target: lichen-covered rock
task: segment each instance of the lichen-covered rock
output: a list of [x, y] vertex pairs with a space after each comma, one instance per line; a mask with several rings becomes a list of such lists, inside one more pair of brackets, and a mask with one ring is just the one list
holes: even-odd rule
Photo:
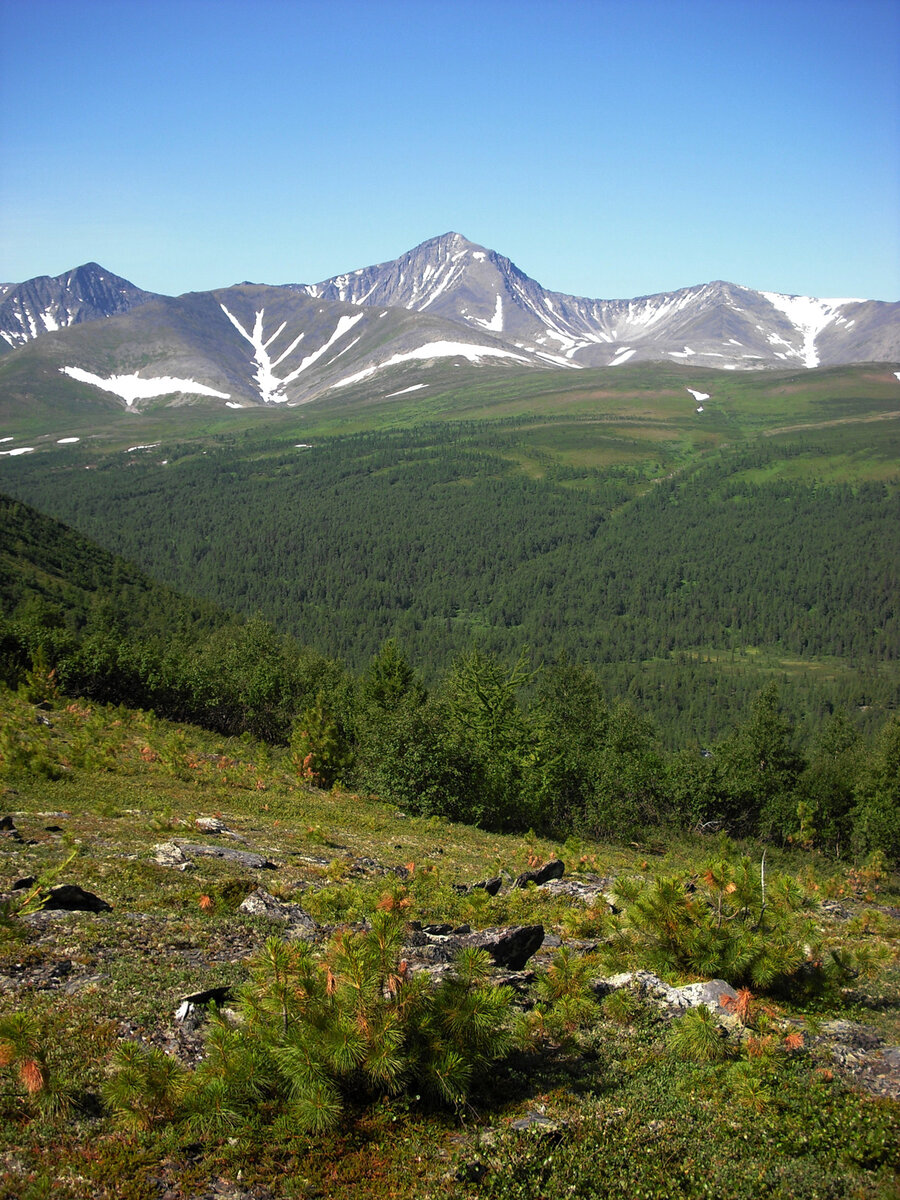
[[245, 898], [239, 907], [239, 911], [287, 926], [285, 933], [287, 937], [300, 938], [314, 938], [317, 928], [315, 922], [298, 904], [281, 902], [262, 888], [258, 888]]
[[159, 843], [153, 848], [154, 854], [154, 861], [159, 865], [182, 871], [195, 870], [195, 864], [186, 856], [181, 847], [175, 842]]
[[728, 1016], [737, 997], [735, 989], [725, 981], [717, 979], [675, 987], [671, 986], [649, 971], [638, 970], [594, 981], [594, 991], [601, 996], [624, 987], [630, 987], [646, 999], [674, 1012], [681, 1012], [704, 1005], [719, 1017]]

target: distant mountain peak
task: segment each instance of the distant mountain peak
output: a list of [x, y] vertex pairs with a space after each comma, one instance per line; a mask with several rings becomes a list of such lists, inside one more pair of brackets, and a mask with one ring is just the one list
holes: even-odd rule
[[22, 345], [41, 335], [74, 325], [123, 313], [156, 297], [94, 262], [89, 262], [55, 277], [41, 276], [12, 286], [0, 294], [0, 350]]

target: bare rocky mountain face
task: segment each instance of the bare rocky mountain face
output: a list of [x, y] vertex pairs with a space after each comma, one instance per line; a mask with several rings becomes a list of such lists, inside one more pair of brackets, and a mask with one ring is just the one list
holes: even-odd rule
[[452, 233], [425, 242], [394, 261], [353, 271], [318, 284], [245, 285], [173, 298], [152, 295], [92, 263], [55, 279], [44, 277], [16, 285], [0, 285], [0, 406], [6, 395], [27, 406], [29, 396], [67, 396], [78, 403], [115, 402], [138, 408], [147, 404], [223, 403], [231, 407], [305, 403], [331, 392], [336, 398], [361, 386], [387, 397], [430, 387], [435, 364], [466, 364], [497, 369], [581, 369], [650, 361], [726, 370], [785, 369], [900, 360], [900, 305], [868, 300], [826, 300], [759, 292], [722, 281], [631, 300], [593, 300], [546, 291], [503, 256]]
[[570, 366], [616, 366], [631, 361], [685, 362], [713, 368], [742, 369], [765, 367], [836, 365], [869, 361], [892, 361], [900, 357], [900, 305], [869, 300], [819, 299], [760, 292], [722, 281], [626, 300], [594, 300], [548, 291], [518, 269], [509, 259], [451, 232], [421, 244], [396, 260], [337, 276], [316, 285], [292, 285], [313, 297], [365, 305], [378, 304], [431, 313], [503, 339], [551, 364]]
[[58, 277], [40, 276], [19, 284], [0, 284], [0, 353], [22, 345], [47, 332], [52, 332], [80, 323], [104, 318], [123, 313], [154, 298], [153, 294], [145, 291], [94, 263], [88, 263]]

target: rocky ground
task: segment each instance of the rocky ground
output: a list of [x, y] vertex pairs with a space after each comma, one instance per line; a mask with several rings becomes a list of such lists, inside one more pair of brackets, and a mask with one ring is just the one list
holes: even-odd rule
[[[313, 919], [303, 902], [325, 885], [320, 873], [331, 861], [323, 856], [292, 854], [294, 874], [289, 900], [266, 890], [279, 875], [282, 858], [271, 845], [259, 846], [218, 817], [197, 818], [193, 831], [207, 840], [178, 837], [153, 845], [148, 857], [163, 870], [185, 874], [196, 871], [199, 863], [212, 861], [236, 867], [256, 883], [232, 913], [186, 935], [183, 917], [172, 913], [116, 910], [101, 896], [71, 881], [53, 886], [43, 906], [16, 918], [22, 935], [0, 960], [0, 988], [10, 999], [27, 992], [102, 997], [121, 971], [122, 959], [185, 970], [196, 978], [210, 977], [210, 985], [173, 994], [166, 988], [155, 1024], [121, 1015], [118, 1036], [153, 1042], [189, 1063], [200, 1059], [204, 1007], [213, 1001], [226, 1006], [236, 985], [214, 982], [219, 975], [234, 975], [269, 935], [325, 943], [336, 925]], [[597, 949], [595, 940], [567, 936], [562, 928], [536, 923], [478, 928], [454, 921], [423, 923], [411, 920], [403, 953], [410, 972], [426, 972], [437, 978], [451, 970], [454, 957], [465, 945], [485, 948], [492, 958], [496, 983], [512, 986], [521, 1007], [529, 1007], [536, 975], [562, 944], [583, 955]], [[808, 1049], [856, 1088], [873, 1095], [900, 1098], [900, 1048], [874, 1026], [857, 1020], [831, 1019], [807, 1027], [799, 1020]], [[734, 1012], [735, 990], [723, 980], [707, 980], [674, 987], [647, 971], [637, 970], [593, 981], [597, 998], [626, 987], [669, 1020], [702, 1003], [713, 1010], [724, 1029], [740, 1032]], [[569, 875], [562, 861], [553, 859], [536, 869], [453, 885], [461, 896], [480, 890], [490, 897], [530, 888], [574, 908], [612, 907], [614, 878], [592, 872]], [[363, 880], [403, 881], [411, 868], [347, 854], [346, 875]], [[16, 861], [15, 851], [27, 844], [13, 815], [0, 819], [0, 835], [9, 866]], [[3, 900], [13, 909], [34, 889], [35, 877], [26, 875], [14, 879]], [[864, 906], [852, 902], [825, 904], [829, 920], [850, 922]], [[858, 1008], [883, 1009], [886, 1005], [861, 992], [849, 997]], [[45, 813], [44, 833], [62, 831]], [[298, 856], [309, 873], [297, 876]], [[900, 915], [894, 908], [881, 910], [892, 919]]]

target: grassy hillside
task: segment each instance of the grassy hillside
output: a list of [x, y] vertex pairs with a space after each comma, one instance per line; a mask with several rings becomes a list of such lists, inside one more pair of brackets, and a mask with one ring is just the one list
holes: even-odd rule
[[[613, 992], [593, 981], [639, 967], [662, 968], [631, 884], [650, 895], [657, 876], [677, 878], [705, 897], [708, 873], [722, 881], [750, 854], [751, 882], [758, 879], [758, 850], [701, 838], [627, 846], [490, 834], [444, 820], [411, 816], [365, 795], [320, 791], [302, 782], [287, 754], [247, 739], [224, 739], [138, 713], [55, 698], [39, 709], [5, 692], [0, 773], [4, 814], [0, 889], [10, 896], [0, 930], [0, 1196], [70, 1198], [304, 1197], [462, 1196], [533, 1200], [559, 1190], [581, 1196], [724, 1197], [886, 1197], [895, 1193], [900, 1167], [900, 1078], [888, 1048], [900, 1041], [896, 883], [876, 863], [861, 872], [800, 852], [769, 851], [766, 865], [771, 913], [790, 895], [795, 928], [860, 973], [817, 989], [820, 968], [808, 961], [789, 988], [757, 987], [743, 999], [740, 1020], [722, 1009], [710, 1043], [697, 1018], [673, 1018], [633, 985]], [[516, 1044], [476, 1083], [464, 1107], [426, 1101], [414, 1077], [393, 1094], [349, 1076], [341, 1119], [329, 1132], [309, 1133], [280, 1118], [274, 1082], [247, 1108], [235, 1077], [225, 1068], [215, 1108], [185, 1109], [198, 1063], [217, 1055], [241, 1005], [238, 989], [258, 976], [260, 947], [285, 924], [238, 910], [243, 899], [261, 885], [283, 906], [298, 902], [314, 923], [313, 962], [326, 955], [343, 987], [331, 944], [394, 910], [411, 939], [410, 920], [457, 929], [540, 923], [545, 943], [523, 972], [493, 972], [515, 988], [508, 1014]], [[585, 898], [548, 887], [511, 888], [514, 875], [559, 853]], [[78, 883], [112, 906], [103, 912], [38, 912], [46, 887]], [[123, 1043], [139, 1066], [154, 1050], [189, 1090], [174, 1100], [161, 1076], [131, 1084], [122, 1074]], [[202, 1004], [187, 1020], [175, 1017], [184, 996], [223, 987], [224, 1034]], [[176, 842], [192, 870], [159, 864], [158, 846]], [[498, 896], [455, 888], [497, 874], [504, 880]], [[261, 855], [271, 866], [211, 856], [197, 847]], [[662, 973], [671, 985], [709, 974], [675, 965]], [[414, 946], [405, 951], [415, 971], [430, 964]], [[601, 892], [618, 897], [619, 916], [611, 914]], [[392, 983], [398, 998], [413, 984]]]

